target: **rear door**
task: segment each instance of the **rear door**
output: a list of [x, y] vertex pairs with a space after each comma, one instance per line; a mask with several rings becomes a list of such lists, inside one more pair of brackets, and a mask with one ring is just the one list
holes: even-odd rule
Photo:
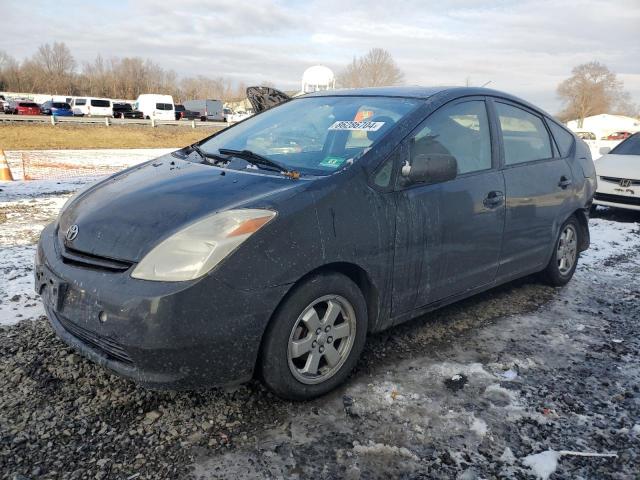
[[571, 170], [565, 159], [559, 158], [552, 143], [551, 137], [541, 116], [526, 107], [500, 99], [496, 99], [492, 102], [500, 132], [503, 161], [503, 171], [506, 187], [506, 219], [501, 263], [498, 275], [499, 279], [513, 278], [540, 270], [547, 264], [554, 243], [556, 232], [568, 213], [573, 181]]
[[448, 152], [456, 158], [458, 165], [458, 176], [453, 180], [437, 184], [418, 184], [401, 186], [397, 194], [396, 248], [394, 260], [393, 311], [395, 315], [492, 283], [496, 276], [501, 248], [504, 220], [504, 180], [498, 168], [497, 146], [496, 137], [492, 135], [485, 100], [481, 97], [472, 97], [448, 103], [429, 116], [411, 135], [407, 142], [408, 162], [420, 154]]

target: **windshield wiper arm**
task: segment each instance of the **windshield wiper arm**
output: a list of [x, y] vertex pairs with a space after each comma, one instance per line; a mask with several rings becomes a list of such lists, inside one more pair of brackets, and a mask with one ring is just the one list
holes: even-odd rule
[[222, 148], [218, 150], [220, 154], [234, 156], [255, 165], [269, 167], [280, 172], [290, 173], [289, 169], [277, 162], [249, 150], [238, 150]]
[[190, 148], [198, 154], [203, 160], [207, 161], [210, 159], [212, 159], [225, 162], [228, 160], [227, 159], [218, 155], [206, 152], [205, 152], [196, 144], [190, 146]]

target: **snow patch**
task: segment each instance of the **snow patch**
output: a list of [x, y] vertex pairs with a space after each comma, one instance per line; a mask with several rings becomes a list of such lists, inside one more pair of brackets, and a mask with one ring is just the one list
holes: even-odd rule
[[361, 445], [354, 441], [353, 451], [360, 455], [375, 455], [398, 456], [411, 459], [418, 462], [420, 458], [408, 449], [404, 447], [393, 446], [380, 443], [370, 443], [367, 445]]
[[560, 457], [560, 453], [553, 450], [548, 450], [543, 452], [527, 456], [522, 459], [522, 464], [530, 468], [535, 476], [540, 480], [548, 480], [551, 474], [555, 472], [557, 468], [558, 460]]

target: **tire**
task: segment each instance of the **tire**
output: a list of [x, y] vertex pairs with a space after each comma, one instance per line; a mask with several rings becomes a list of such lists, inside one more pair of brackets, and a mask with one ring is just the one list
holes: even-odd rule
[[[350, 278], [338, 273], [321, 273], [308, 278], [294, 288], [277, 309], [267, 328], [262, 345], [258, 370], [264, 384], [281, 398], [291, 400], [308, 400], [322, 395], [334, 389], [344, 381], [355, 366], [366, 342], [367, 326], [367, 309], [364, 297], [358, 286]], [[299, 351], [295, 350], [294, 345], [298, 345]]]
[[[552, 286], [561, 286], [566, 285], [573, 276], [579, 259], [579, 246], [581, 242], [581, 228], [577, 219], [575, 216], [571, 216], [562, 226], [559, 231], [558, 236], [554, 244], [554, 250], [548, 265], [542, 273], [542, 276], [545, 282]], [[566, 264], [572, 259], [571, 265]], [[569, 237], [567, 232], [571, 232]]]

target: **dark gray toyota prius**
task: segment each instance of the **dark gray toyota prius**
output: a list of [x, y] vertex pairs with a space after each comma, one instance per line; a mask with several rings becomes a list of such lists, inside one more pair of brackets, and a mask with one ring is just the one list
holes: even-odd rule
[[594, 167], [587, 146], [543, 111], [510, 95], [486, 89], [409, 87], [322, 92], [287, 101], [189, 147], [111, 176], [73, 197], [40, 236], [34, 278], [51, 323], [61, 338], [87, 357], [121, 375], [153, 388], [186, 388], [242, 382], [257, 374], [276, 394], [288, 399], [306, 399], [324, 394], [345, 380], [362, 352], [367, 335], [511, 280], [540, 271], [551, 285], [563, 285], [572, 277], [580, 252], [589, 247], [588, 212], [596, 186]]

